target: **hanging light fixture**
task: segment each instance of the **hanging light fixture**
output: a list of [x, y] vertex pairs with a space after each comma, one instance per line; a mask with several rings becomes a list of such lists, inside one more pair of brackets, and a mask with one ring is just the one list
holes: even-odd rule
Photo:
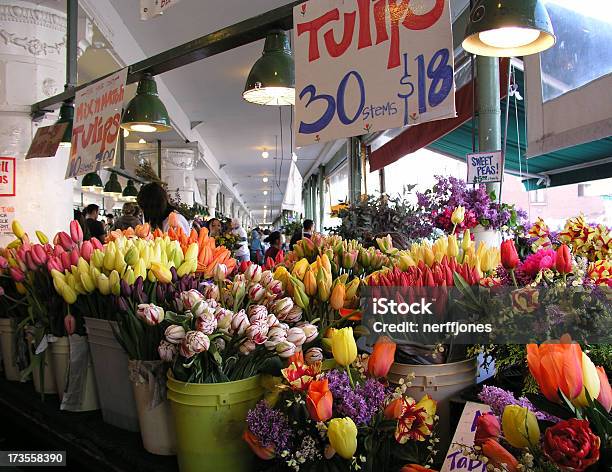
[[125, 201], [130, 202], [136, 202], [137, 198], [139, 192], [135, 185], [133, 180], [129, 179], [126, 186], [123, 190], [122, 195]]
[[110, 197], [117, 198], [122, 197], [122, 189], [121, 185], [118, 180], [116, 173], [112, 172], [109, 179], [104, 187], [103, 194]]
[[548, 13], [542, 0], [481, 0], [471, 11], [466, 33], [462, 45], [465, 50], [470, 53], [483, 56], [504, 57], [512, 57], [529, 55], [541, 52], [554, 46], [556, 39]]
[[121, 127], [129, 131], [140, 132], [165, 132], [172, 129], [168, 113], [163, 103], [160, 99], [158, 95], [156, 83], [151, 74], [146, 73], [139, 82], [136, 95], [129, 103], [123, 115]]
[[248, 77], [243, 95], [244, 99], [249, 102], [262, 105], [271, 105], [278, 106], [295, 104], [295, 68], [293, 54], [291, 50], [288, 37], [284, 31], [275, 31], [268, 34], [266, 38], [263, 54], [253, 66]]
[[72, 100], [67, 100], [62, 103], [60, 109], [59, 118], [56, 124], [67, 123], [67, 126], [60, 143], [60, 147], [71, 148], [71, 141], [73, 125], [74, 113], [74, 106]]
[[86, 174], [83, 178], [81, 185], [82, 191], [96, 192], [101, 191], [104, 187], [101, 179], [97, 172], [92, 172]]

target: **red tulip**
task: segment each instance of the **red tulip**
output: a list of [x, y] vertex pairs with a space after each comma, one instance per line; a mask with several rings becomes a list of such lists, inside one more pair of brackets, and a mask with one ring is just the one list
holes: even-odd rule
[[65, 232], [59, 232], [56, 236], [54, 242], [57, 246], [58, 244], [62, 246], [64, 250], [69, 251], [74, 247], [74, 242], [73, 242], [71, 237]]
[[[505, 470], [509, 472], [516, 472], [518, 469], [518, 462], [516, 458], [495, 440], [491, 439], [487, 439], [481, 446], [483, 455], [489, 459], [489, 463], [498, 469]], [[501, 465], [505, 463], [506, 469]]]
[[328, 385], [328, 379], [325, 379], [317, 381], [312, 381], [309, 386], [306, 401], [307, 410], [314, 421], [320, 422], [329, 420], [332, 416], [333, 396]]
[[70, 314], [69, 314], [65, 316], [64, 321], [64, 326], [67, 334], [70, 335], [74, 334], [74, 333], [76, 329], [76, 320], [74, 316]]
[[83, 232], [79, 222], [77, 220], [73, 220], [70, 224], [70, 231], [71, 237], [74, 242], [75, 243], [80, 244], [83, 240]]
[[520, 261], [515, 245], [514, 240], [507, 240], [502, 242], [500, 249], [501, 255], [501, 261], [504, 268], [508, 270], [513, 270], [519, 265]]
[[90, 260], [94, 249], [92, 244], [91, 241], [84, 241], [81, 247], [81, 257], [83, 257], [88, 263]]
[[260, 459], [265, 460], [270, 460], [275, 457], [275, 453], [274, 446], [270, 445], [266, 447], [263, 447], [258, 437], [252, 433], [248, 429], [243, 432], [243, 438], [248, 445], [251, 449]]
[[66, 252], [65, 252], [61, 255], [60, 259], [62, 264], [63, 269], [62, 272], [65, 270], [69, 270], [71, 266], [70, 255]]
[[556, 251], [556, 269], [559, 273], [564, 274], [570, 273], [572, 270], [572, 261], [570, 252], [569, 248], [566, 244], [562, 244]]
[[393, 362], [396, 349], [396, 344], [390, 339], [384, 336], [378, 339], [374, 346], [373, 352], [368, 359], [367, 368], [370, 375], [377, 378], [386, 377]]
[[497, 441], [501, 433], [501, 427], [498, 418], [492, 413], [485, 413], [478, 417], [475, 434], [474, 443], [477, 446], [481, 446], [486, 441], [490, 439]]
[[612, 408], [612, 390], [606, 373], [604, 367], [598, 366], [597, 371], [600, 382], [600, 393], [597, 399], [600, 404], [609, 412]]

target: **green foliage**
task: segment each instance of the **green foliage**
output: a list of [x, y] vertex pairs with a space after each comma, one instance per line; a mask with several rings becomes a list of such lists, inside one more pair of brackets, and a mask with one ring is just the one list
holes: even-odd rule
[[596, 366], [603, 366], [607, 372], [612, 371], [612, 345], [608, 344], [599, 344], [595, 345], [589, 345], [585, 346], [585, 351]]

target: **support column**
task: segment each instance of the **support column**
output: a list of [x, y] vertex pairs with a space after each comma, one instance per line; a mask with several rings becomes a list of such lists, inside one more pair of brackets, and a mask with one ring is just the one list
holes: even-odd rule
[[318, 222], [315, 228], [320, 232], [323, 228], [325, 213], [325, 168], [322, 164], [320, 167], [319, 165], [318, 182], [318, 218]]
[[353, 137], [348, 139], [347, 143], [348, 149], [348, 155], [349, 177], [348, 181], [349, 187], [349, 203], [353, 204], [358, 202], [361, 196], [362, 180], [361, 155], [361, 142], [359, 138]]
[[[0, 197], [0, 245], [4, 246], [13, 239], [10, 228], [13, 219], [18, 219], [34, 240], [34, 230], [39, 229], [51, 237], [61, 230], [66, 230], [73, 215], [73, 180], [64, 180], [70, 149], [60, 148], [55, 157], [25, 161], [25, 156], [38, 126], [45, 126], [53, 123], [58, 117], [52, 116], [37, 125], [32, 123], [29, 108], [31, 104], [54, 95], [62, 91], [65, 83], [66, 45], [66, 15], [62, 12], [26, 1], [14, 1], [0, 0], [0, 27], [2, 39], [0, 53], [0, 156], [15, 158], [15, 196]], [[12, 171], [6, 177], [13, 178]]]
[[[477, 56], [477, 82], [478, 120], [479, 152], [494, 151], [502, 149], [501, 117], [499, 70], [499, 63], [498, 58], [493, 57]], [[501, 197], [500, 196], [501, 183], [492, 183], [487, 185], [487, 192], [495, 191], [497, 198]]]
[[230, 218], [233, 218], [232, 207], [233, 209], [233, 197], [226, 196], [225, 198], [224, 207], [224, 215], [225, 215]]
[[211, 183], [209, 180], [207, 187], [207, 192], [208, 206], [209, 214], [211, 218], [216, 216], [217, 207], [218, 195], [220, 188], [220, 184], [215, 182]]
[[178, 192], [182, 203], [192, 206], [195, 201], [195, 193], [196, 183], [193, 176], [196, 160], [195, 151], [192, 149], [162, 149], [162, 173], [163, 179], [168, 185], [168, 191], [173, 199]]

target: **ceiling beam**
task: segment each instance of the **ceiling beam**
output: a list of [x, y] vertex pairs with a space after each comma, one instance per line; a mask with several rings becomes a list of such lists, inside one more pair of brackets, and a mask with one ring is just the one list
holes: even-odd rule
[[[289, 30], [293, 28], [293, 8], [305, 0], [297, 0], [288, 4], [206, 35], [150, 57], [129, 66], [127, 80], [127, 85], [139, 81], [146, 72], [155, 76], [207, 58], [265, 38], [268, 32], [277, 29]], [[64, 92], [34, 104], [31, 109], [32, 116], [36, 117], [58, 107], [64, 101], [74, 97], [75, 91], [80, 90], [102, 79], [102, 77], [92, 82], [75, 87], [70, 87]]]

